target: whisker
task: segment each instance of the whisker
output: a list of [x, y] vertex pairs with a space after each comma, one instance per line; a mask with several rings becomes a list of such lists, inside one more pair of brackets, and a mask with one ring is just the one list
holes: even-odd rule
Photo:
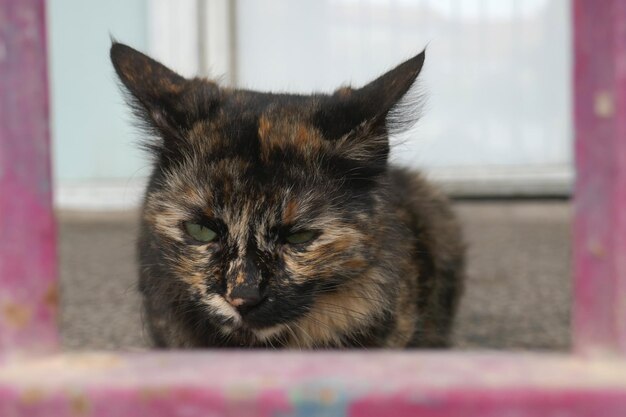
[[286, 327], [293, 337], [294, 343], [296, 343], [298, 347], [298, 350], [302, 350], [302, 348], [299, 342], [299, 340], [297, 336], [289, 324], [286, 324]]
[[296, 322], [291, 323], [294, 325], [302, 331], [307, 337], [311, 341], [311, 345], [310, 348], [316, 348], [317, 345], [316, 344], [314, 340], [310, 334]]

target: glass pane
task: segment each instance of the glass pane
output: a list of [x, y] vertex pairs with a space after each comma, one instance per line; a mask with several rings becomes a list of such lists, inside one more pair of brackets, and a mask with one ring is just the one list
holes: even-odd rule
[[427, 47], [427, 61], [417, 89], [426, 98], [421, 121], [396, 148], [395, 157], [406, 163], [424, 167], [491, 166], [568, 166], [571, 160], [570, 93], [570, 5], [568, 1], [531, 0], [527, 1], [503, 0], [397, 1], [315, 0], [293, 2], [286, 0], [239, 0], [237, 12], [238, 63], [237, 68], [239, 85], [264, 90], [284, 90], [302, 92], [317, 90], [329, 91], [344, 83], [362, 84]]

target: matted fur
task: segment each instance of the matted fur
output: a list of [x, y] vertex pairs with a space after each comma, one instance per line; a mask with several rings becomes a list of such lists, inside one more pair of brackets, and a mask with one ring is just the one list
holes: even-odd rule
[[[139, 242], [140, 288], [144, 301], [145, 319], [156, 347], [251, 347], [328, 348], [351, 347], [446, 347], [463, 282], [463, 246], [459, 230], [446, 198], [411, 171], [388, 166], [389, 132], [401, 130], [414, 122], [416, 113], [398, 105], [416, 80], [424, 60], [423, 52], [361, 88], [342, 87], [331, 95], [296, 95], [263, 93], [223, 88], [208, 80], [183, 78], [152, 59], [118, 42], [111, 47], [111, 58], [131, 104], [150, 136], [146, 144], [155, 159], [154, 168], [145, 196]], [[219, 235], [215, 242], [199, 243], [185, 232], [184, 222], [201, 223]], [[290, 233], [312, 231], [313, 240], [293, 245], [285, 239]], [[247, 307], [235, 294], [257, 294], [261, 301]]]

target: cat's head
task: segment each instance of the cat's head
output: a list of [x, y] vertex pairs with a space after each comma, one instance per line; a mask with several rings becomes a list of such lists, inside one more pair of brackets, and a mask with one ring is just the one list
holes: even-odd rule
[[163, 255], [157, 260], [170, 278], [184, 284], [188, 296], [228, 333], [244, 327], [261, 339], [280, 332], [287, 324], [319, 313], [325, 302], [346, 303], [358, 311], [382, 307], [374, 302], [349, 300], [359, 288], [373, 300], [385, 301], [380, 282], [369, 288], [368, 277], [378, 267], [380, 248], [389, 226], [385, 218], [385, 203], [378, 189], [385, 180], [389, 150], [388, 132], [407, 125], [403, 107], [398, 105], [416, 79], [424, 60], [423, 52], [361, 88], [342, 87], [330, 95], [298, 95], [272, 94], [224, 88], [207, 79], [186, 79], [126, 45], [113, 44], [110, 55], [118, 75], [129, 94], [129, 101], [152, 138], [146, 142], [155, 159], [155, 172], [147, 192], [143, 217], [154, 247]]

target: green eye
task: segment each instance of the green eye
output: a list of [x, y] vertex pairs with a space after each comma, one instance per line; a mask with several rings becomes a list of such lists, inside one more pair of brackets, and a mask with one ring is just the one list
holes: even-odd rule
[[315, 234], [313, 231], [302, 231], [304, 232], [299, 232], [291, 234], [286, 237], [287, 242], [291, 244], [300, 244], [305, 243], [310, 241], [314, 238]]
[[211, 242], [217, 237], [217, 233], [211, 229], [205, 226], [198, 224], [189, 222], [185, 222], [184, 224], [186, 232], [192, 237], [196, 240], [205, 243]]

